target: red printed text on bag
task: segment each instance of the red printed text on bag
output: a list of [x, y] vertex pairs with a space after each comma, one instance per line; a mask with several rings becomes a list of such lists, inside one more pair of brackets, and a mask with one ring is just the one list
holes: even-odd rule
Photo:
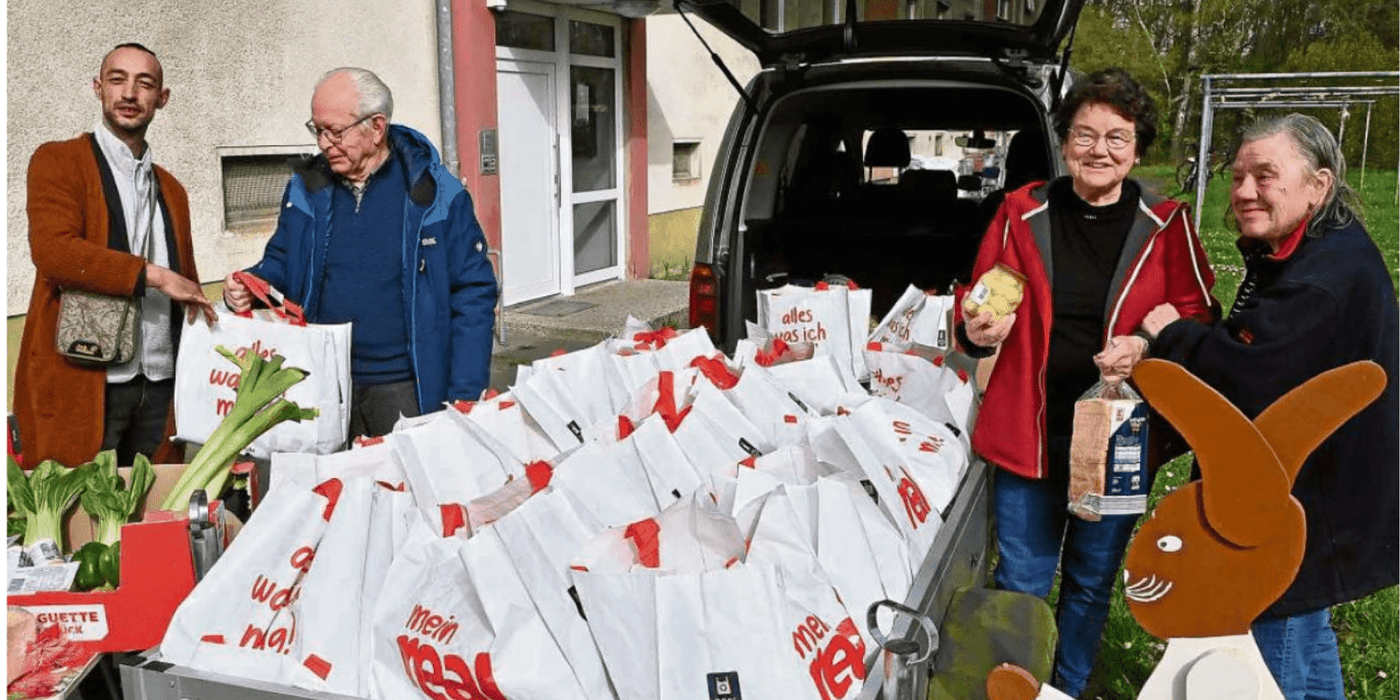
[[[239, 646], [285, 654], [289, 653], [296, 636], [296, 616], [289, 614], [290, 624], [283, 627], [261, 629], [249, 623], [240, 639]], [[259, 574], [251, 585], [250, 598], [256, 602], [266, 604], [272, 612], [277, 613], [296, 601], [300, 593], [300, 583], [280, 589], [275, 582]], [[304, 574], [309, 570], [315, 554], [314, 547], [304, 546], [294, 551], [289, 560], [290, 565]]]
[[902, 342], [909, 342], [912, 331], [912, 320], [918, 310], [910, 308], [905, 310], [896, 317], [891, 319], [887, 328], [889, 333]]
[[898, 491], [905, 508], [911, 524], [916, 529], [927, 520], [931, 512], [931, 508], [927, 499], [922, 490], [910, 477], [907, 472], [901, 468], [903, 475], [898, 482]]
[[893, 392], [898, 392], [901, 388], [904, 377], [900, 375], [888, 375], [884, 373], [882, 369], [876, 368], [872, 374], [872, 384], [878, 384]]
[[864, 657], [865, 653], [864, 643], [851, 618], [847, 618], [838, 625], [834, 634], [828, 635], [831, 630], [830, 626], [815, 615], [806, 618], [793, 633], [794, 650], [805, 661], [809, 661], [809, 673], [823, 700], [838, 700], [845, 697], [855, 684], [865, 679]]
[[455, 616], [443, 616], [421, 605], [415, 605], [405, 625], [407, 629], [423, 638], [402, 634], [396, 638], [407, 677], [425, 696], [434, 700], [505, 700], [494, 680], [489, 653], [482, 652], [475, 654], [472, 667], [458, 654], [441, 654], [432, 643], [447, 644], [454, 638], [459, 628]]
[[[209, 382], [210, 386], [223, 386], [236, 390], [239, 384], [240, 374], [232, 369], [225, 369], [213, 368], [210, 372]], [[271, 358], [276, 352], [276, 348], [268, 347], [264, 348], [260, 339], [254, 341], [251, 346], [239, 347], [234, 350], [234, 354], [241, 359], [251, 352], [262, 356], [265, 360]], [[234, 403], [234, 399], [217, 398], [215, 408], [216, 414], [220, 416], [228, 416]]]
[[822, 322], [816, 318], [814, 312], [810, 309], [794, 308], [783, 314], [779, 321], [782, 326], [795, 326], [799, 324], [814, 324], [810, 326], [778, 329], [774, 331], [775, 336], [789, 343], [822, 341], [827, 339], [828, 333]]

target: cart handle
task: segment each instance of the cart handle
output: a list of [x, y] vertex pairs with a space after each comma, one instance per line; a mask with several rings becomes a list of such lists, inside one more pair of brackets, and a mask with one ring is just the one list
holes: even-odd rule
[[871, 604], [867, 612], [867, 625], [870, 633], [877, 645], [893, 654], [906, 655], [917, 653], [921, 647], [915, 638], [902, 638], [888, 639], [879, 629], [877, 614], [881, 607], [888, 607], [894, 612], [896, 621], [902, 615], [918, 622], [928, 639], [928, 645], [921, 656], [911, 663], [921, 663], [928, 659], [939, 645], [939, 634], [937, 628], [929, 617], [903, 604], [888, 599], [884, 599]]

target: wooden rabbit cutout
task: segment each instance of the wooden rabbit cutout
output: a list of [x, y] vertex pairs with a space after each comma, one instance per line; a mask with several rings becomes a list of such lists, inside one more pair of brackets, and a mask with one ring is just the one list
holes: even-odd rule
[[[1124, 591], [1130, 611], [1146, 631], [1168, 641], [1163, 657], [1138, 696], [1139, 700], [1199, 700], [1206, 697], [1233, 700], [1283, 700], [1250, 632], [1251, 623], [1290, 586], [1302, 561], [1306, 532], [1303, 508], [1289, 491], [1307, 456], [1338, 428], [1377, 398], [1386, 386], [1385, 372], [1374, 362], [1357, 362], [1325, 372], [1284, 395], [1252, 421], [1213, 389], [1178, 365], [1160, 360], [1144, 360], [1132, 375], [1145, 399], [1179, 431], [1193, 449], [1203, 477], [1164, 497], [1135, 535], [1124, 562]], [[1003, 666], [993, 671], [988, 680], [989, 694], [995, 684], [1000, 691], [992, 700], [1029, 700], [1024, 683], [1013, 678], [1021, 670]]]

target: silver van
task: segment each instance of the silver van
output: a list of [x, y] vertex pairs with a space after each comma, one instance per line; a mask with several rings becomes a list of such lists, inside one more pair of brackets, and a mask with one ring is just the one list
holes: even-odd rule
[[744, 88], [732, 80], [741, 93], [718, 152], [703, 209], [690, 285], [690, 325], [707, 327], [718, 345], [727, 350], [746, 335], [744, 321], [756, 317], [756, 290], [784, 285], [848, 279], [873, 292], [872, 315], [881, 317], [909, 284], [939, 292], [968, 279], [977, 248], [1004, 190], [1064, 173], [1051, 117], [1067, 87], [1072, 29], [1085, 0], [676, 0], [679, 12], [701, 16], [757, 55], [763, 70]]

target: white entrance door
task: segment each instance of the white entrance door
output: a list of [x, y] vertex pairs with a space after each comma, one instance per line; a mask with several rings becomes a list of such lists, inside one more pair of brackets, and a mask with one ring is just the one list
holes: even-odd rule
[[497, 82], [498, 104], [499, 160], [501, 188], [503, 303], [509, 305], [561, 292], [559, 255], [556, 132], [556, 97], [555, 66], [547, 63], [499, 60]]

